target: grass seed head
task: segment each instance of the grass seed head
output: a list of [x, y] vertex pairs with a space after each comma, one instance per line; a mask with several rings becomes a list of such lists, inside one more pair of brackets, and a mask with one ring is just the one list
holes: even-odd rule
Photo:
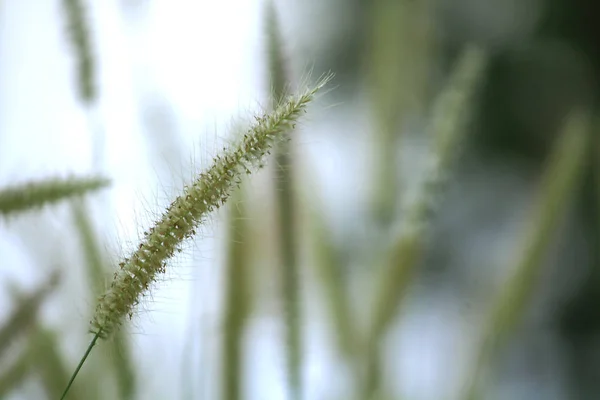
[[124, 317], [133, 315], [133, 309], [160, 274], [164, 274], [166, 270], [166, 263], [176, 251], [180, 251], [183, 241], [195, 235], [197, 227], [205, 221], [209, 213], [223, 205], [240, 182], [240, 177], [245, 174], [250, 174], [261, 167], [270, 150], [294, 124], [314, 96], [333, 77], [327, 74], [316, 86], [297, 96], [291, 96], [272, 112], [259, 116], [238, 144], [222, 150], [222, 153], [214, 157], [212, 165], [205, 171], [199, 174], [193, 184], [184, 186], [183, 193], [178, 196], [163, 213], [154, 226], [145, 233], [141, 243], [131, 256], [123, 259], [108, 290], [100, 297], [91, 324], [91, 331], [100, 337], [105, 338], [120, 324]]

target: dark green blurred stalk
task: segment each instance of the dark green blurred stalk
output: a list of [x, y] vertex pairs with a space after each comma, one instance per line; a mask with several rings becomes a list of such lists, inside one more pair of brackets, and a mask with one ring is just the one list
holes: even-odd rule
[[375, 218], [380, 223], [388, 227], [393, 221], [396, 206], [398, 203], [399, 179], [397, 157], [399, 146], [399, 136], [408, 115], [418, 115], [424, 103], [427, 85], [428, 71], [432, 56], [432, 28], [429, 0], [400, 1], [396, 0], [374, 0], [371, 4], [371, 12], [367, 37], [368, 47], [365, 52], [365, 60], [373, 122], [375, 129], [375, 158], [377, 163], [375, 168], [373, 198]]
[[229, 231], [227, 259], [224, 316], [224, 335], [222, 352], [223, 356], [222, 393], [223, 400], [238, 400], [243, 398], [244, 379], [244, 337], [246, 324], [251, 308], [251, 283], [252, 274], [250, 270], [253, 262], [249, 259], [248, 242], [247, 214], [244, 205], [246, 199], [242, 190], [238, 189], [232, 196], [229, 208]]
[[[301, 312], [300, 301], [300, 278], [298, 269], [296, 237], [297, 224], [295, 218], [293, 163], [291, 157], [291, 151], [289, 137], [279, 142], [275, 149], [275, 156], [276, 172], [275, 184], [278, 219], [279, 246], [280, 250], [282, 279], [282, 291], [284, 303], [284, 317], [286, 328], [287, 376], [291, 399], [302, 399], [302, 378], [301, 374], [302, 358]], [[285, 96], [286, 88], [289, 84], [289, 75], [283, 50], [284, 41], [281, 34], [278, 17], [273, 3], [269, 1], [266, 6], [266, 20], [269, 78], [273, 103], [271, 107], [275, 108], [280, 100]]]
[[[593, 132], [592, 134], [591, 146], [593, 146], [591, 150], [592, 156], [591, 155], [593, 172], [591, 173], [595, 176], [596, 182], [596, 193], [597, 210], [600, 210], [600, 116], [596, 115], [594, 119], [594, 124], [592, 128]], [[600, 212], [597, 212], [597, 226], [600, 227]], [[600, 240], [600, 232], [598, 232], [597, 236]], [[599, 250], [600, 248], [600, 241], [597, 244]]]
[[[105, 281], [107, 277], [105, 261], [96, 235], [93, 226], [89, 210], [83, 200], [73, 202], [73, 210], [76, 227], [82, 244], [85, 260], [85, 264], [90, 287], [95, 299], [102, 294], [105, 288]], [[134, 398], [135, 394], [136, 378], [135, 370], [131, 359], [129, 346], [125, 326], [123, 328], [116, 331], [113, 336], [108, 342], [112, 349], [110, 360], [112, 364], [116, 379], [120, 397], [126, 400]]]
[[321, 282], [329, 309], [330, 321], [333, 327], [336, 344], [340, 353], [350, 361], [356, 356], [357, 332], [350, 301], [346, 290], [345, 277], [343, 271], [344, 266], [339, 256], [338, 250], [331, 239], [332, 235], [327, 228], [323, 217], [315, 207], [313, 207], [311, 236], [313, 240], [312, 246], [316, 252], [316, 262], [317, 276]]
[[4, 398], [10, 393], [21, 385], [31, 370], [32, 362], [30, 354], [25, 350], [21, 356], [13, 363], [8, 368], [4, 369], [0, 375], [0, 398]]
[[494, 303], [488, 320], [470, 377], [471, 381], [467, 387], [465, 399], [474, 400], [482, 398], [481, 380], [484, 373], [500, 347], [506, 340], [510, 333], [521, 319], [533, 293], [548, 247], [555, 234], [557, 226], [564, 214], [581, 177], [582, 168], [589, 140], [589, 123], [588, 116], [580, 112], [573, 112], [568, 119], [562, 134], [557, 141], [540, 185], [538, 199], [521, 242], [523, 247], [518, 253], [513, 275], [507, 284], [503, 286]]

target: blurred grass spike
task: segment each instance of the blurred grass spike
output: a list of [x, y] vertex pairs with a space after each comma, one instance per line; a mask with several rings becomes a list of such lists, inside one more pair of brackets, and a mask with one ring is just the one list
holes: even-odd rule
[[0, 357], [15, 338], [21, 335], [27, 330], [33, 326], [36, 321], [39, 308], [47, 298], [57, 287], [61, 277], [60, 270], [54, 270], [44, 283], [31, 294], [21, 298], [8, 319], [0, 328]]
[[1, 189], [0, 190], [0, 215], [9, 216], [27, 211], [74, 197], [84, 195], [88, 193], [108, 186], [110, 182], [108, 179], [100, 177], [81, 178], [75, 177], [69, 178], [54, 178], [40, 181], [36, 181]]
[[92, 349], [100, 338], [105, 338], [119, 326], [124, 318], [129, 315], [159, 276], [165, 272], [168, 261], [186, 240], [194, 236], [196, 228], [205, 221], [210, 213], [225, 204], [234, 189], [239, 186], [242, 177], [259, 169], [274, 145], [278, 142], [285, 139], [284, 135], [296, 122], [317, 93], [321, 89], [331, 80], [333, 74], [327, 74], [319, 80], [317, 85], [285, 100], [274, 111], [259, 116], [240, 141], [214, 157], [212, 166], [198, 175], [192, 184], [184, 186], [182, 193], [170, 205], [151, 229], [147, 231], [136, 251], [120, 263], [120, 267], [106, 292], [99, 297], [94, 315], [90, 324], [90, 331], [95, 334], [92, 340], [66, 387], [61, 399], [65, 398], [72, 384]]
[[451, 162], [456, 156], [460, 143], [464, 136], [465, 124], [478, 84], [482, 77], [487, 58], [484, 50], [471, 46], [464, 50], [456, 65], [447, 85], [437, 98], [433, 106], [431, 131], [434, 142], [433, 148], [428, 156], [430, 161], [423, 181], [420, 185], [416, 200], [410, 204], [406, 212], [404, 229], [399, 235], [386, 258], [388, 264], [381, 270], [373, 306], [373, 316], [366, 344], [367, 358], [367, 368], [365, 390], [370, 397], [377, 389], [378, 383], [371, 381], [379, 376], [371, 370], [378, 368], [378, 344], [396, 316], [410, 283], [423, 249], [427, 229], [440, 192], [446, 181], [447, 171], [451, 166]]
[[63, 4], [69, 37], [77, 62], [78, 88], [78, 93], [80, 100], [84, 103], [93, 103], [97, 98], [97, 89], [95, 79], [95, 69], [94, 60], [88, 23], [86, 16], [86, 7], [83, 0], [63, 0]]
[[431, 1], [422, 1], [375, 0], [370, 2], [371, 16], [369, 20], [366, 56], [367, 77], [369, 86], [371, 109], [375, 136], [377, 164], [373, 181], [374, 185], [373, 198], [374, 216], [378, 223], [386, 224], [394, 219], [394, 206], [399, 203], [398, 194], [400, 185], [397, 158], [397, 153], [401, 130], [405, 127], [406, 117], [420, 113], [424, 107], [430, 72], [430, 66], [434, 57], [434, 28]]
[[534, 206], [524, 234], [521, 251], [515, 253], [517, 257], [513, 274], [508, 282], [503, 286], [492, 307], [472, 369], [465, 399], [473, 400], [483, 398], [479, 395], [481, 388], [481, 378], [498, 348], [503, 344], [510, 332], [520, 320], [532, 294], [537, 278], [544, 263], [544, 258], [549, 244], [554, 237], [557, 226], [563, 216], [577, 185], [581, 180], [582, 168], [590, 136], [590, 117], [580, 110], [575, 110], [568, 117], [561, 136], [556, 141], [553, 152], [547, 162], [547, 166], [540, 185], [537, 200]]
[[432, 133], [436, 144], [429, 155], [430, 159], [429, 168], [420, 187], [420, 191], [415, 201], [407, 208], [406, 224], [388, 257], [389, 263], [382, 271], [379, 289], [375, 292], [376, 297], [371, 335], [371, 339], [377, 342], [394, 317], [409, 283], [412, 270], [422, 247], [427, 226], [437, 198], [446, 178], [445, 171], [449, 169], [451, 162], [456, 155], [458, 146], [464, 135], [464, 123], [467, 118], [471, 100], [474, 95], [485, 64], [486, 56], [482, 50], [474, 47], [468, 47], [464, 52], [457, 64], [447, 86], [435, 102], [432, 118]]

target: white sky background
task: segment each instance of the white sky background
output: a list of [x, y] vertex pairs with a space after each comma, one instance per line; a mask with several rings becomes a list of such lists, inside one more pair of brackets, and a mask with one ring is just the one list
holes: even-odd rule
[[[67, 41], [60, 0], [5, 0], [0, 3], [0, 186], [55, 175], [93, 173], [93, 129], [104, 132], [103, 172], [113, 179], [113, 185], [101, 199], [96, 219], [114, 252], [122, 250], [114, 237], [136, 242], [138, 223], [147, 225], [159, 201], [163, 201], [171, 188], [161, 187], [147, 155], [140, 101], [147, 93], [161, 96], [172, 108], [177, 133], [182, 135], [185, 156], [195, 157], [195, 165], [215, 154], [217, 137], [230, 128], [233, 118], [256, 109], [257, 102], [265, 100], [260, 0], [215, 1], [195, 0], [139, 0], [139, 9], [124, 9], [118, 0], [102, 0], [88, 11], [93, 29], [100, 94], [98, 108], [86, 113], [76, 98], [75, 61]], [[213, 267], [219, 266], [218, 246], [209, 239], [197, 247], [205, 263], [202, 268], [177, 270], [155, 293], [155, 300], [137, 321], [133, 345], [144, 375], [139, 399], [183, 398], [180, 365], [189, 316], [190, 288], [207, 293], [203, 298], [206, 310], [193, 310], [196, 316], [204, 312], [215, 315], [221, 282]], [[54, 208], [43, 211], [44, 220], [38, 224], [38, 215], [9, 224], [0, 222], [1, 282], [15, 281], [30, 289], [40, 280], [40, 268], [51, 268], [42, 254], [61, 259], [74, 244], [66, 244], [62, 234], [72, 229], [64, 223], [68, 211]], [[252, 339], [249, 385], [250, 399], [275, 400], [284, 399], [283, 364], [276, 337], [280, 332], [275, 320], [259, 319], [250, 330]], [[340, 153], [361, 154], [359, 141], [345, 144], [321, 143], [324, 163], [318, 168], [330, 181], [326, 195], [338, 194], [348, 208], [348, 193], [356, 196], [357, 180], [364, 171], [357, 162], [348, 167], [348, 156]], [[434, 387], [441, 384], [438, 366], [445, 353], [431, 350], [422, 370], [418, 365], [422, 358], [411, 337], [424, 339], [418, 321], [401, 339], [410, 383], [407, 390], [418, 398], [436, 398]], [[308, 380], [307, 400], [337, 393], [335, 387], [348, 385], [343, 382], [333, 382], [325, 372], [332, 369], [322, 326], [311, 328], [306, 376]], [[75, 360], [81, 356], [89, 338], [78, 318], [85, 318], [90, 304], [64, 303], [48, 311], [48, 322], [62, 327], [66, 318], [72, 325], [65, 328], [69, 345], [65, 350]], [[197, 398], [213, 398], [219, 366], [196, 385], [212, 384]], [[184, 164], [171, 167], [175, 184], [188, 178]], [[10, 298], [0, 289], [0, 319], [8, 314]], [[217, 324], [202, 334], [216, 337]], [[51, 238], [34, 236], [37, 231], [54, 233]], [[326, 127], [309, 136], [308, 147]], [[442, 344], [444, 337], [431, 339], [430, 346]], [[357, 169], [344, 181], [339, 173]], [[429, 317], [427, 325], [432, 333], [437, 330]], [[98, 220], [99, 215], [110, 215], [115, 220]], [[80, 277], [67, 276], [68, 282], [76, 283]], [[202, 362], [208, 362], [207, 354], [201, 350]]]

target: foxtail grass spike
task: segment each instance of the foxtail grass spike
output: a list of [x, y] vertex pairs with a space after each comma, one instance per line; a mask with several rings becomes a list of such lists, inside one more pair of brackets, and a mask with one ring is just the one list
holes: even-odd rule
[[[198, 176], [170, 205], [155, 224], [145, 234], [136, 251], [121, 261], [109, 288], [99, 297], [95, 312], [90, 324], [90, 330], [95, 336], [80, 365], [80, 367], [98, 338], [106, 338], [132, 311], [159, 276], [165, 272], [167, 263], [176, 251], [180, 251], [185, 241], [194, 236], [199, 225], [204, 222], [210, 213], [224, 204], [234, 189], [239, 186], [241, 177], [259, 169], [275, 143], [283, 138], [284, 133], [292, 128], [320, 89], [333, 77], [329, 74], [322, 78], [316, 86], [299, 95], [291, 96], [279, 105], [274, 111], [255, 118], [255, 122], [239, 142], [230, 148], [224, 148], [220, 154], [214, 157], [212, 166]], [[78, 368], [73, 377], [77, 376]]]
[[95, 314], [91, 322], [91, 332], [95, 333], [102, 332], [102, 336], [108, 335], [132, 309], [139, 301], [141, 296], [156, 279], [157, 275], [165, 272], [166, 263], [180, 247], [185, 240], [194, 236], [196, 228], [205, 220], [209, 213], [218, 208], [226, 202], [233, 189], [238, 186], [242, 175], [252, 173], [251, 169], [258, 169], [276, 141], [282, 138], [283, 134], [292, 127], [316, 93], [330, 78], [326, 78], [315, 87], [298, 96], [294, 96], [282, 104], [273, 112], [257, 118], [255, 123], [245, 135], [239, 145], [231, 149], [224, 148], [222, 153], [216, 156], [211, 167], [204, 172], [173, 201], [153, 227], [145, 235], [137, 250], [130, 257], [124, 258], [108, 290], [100, 297]]

